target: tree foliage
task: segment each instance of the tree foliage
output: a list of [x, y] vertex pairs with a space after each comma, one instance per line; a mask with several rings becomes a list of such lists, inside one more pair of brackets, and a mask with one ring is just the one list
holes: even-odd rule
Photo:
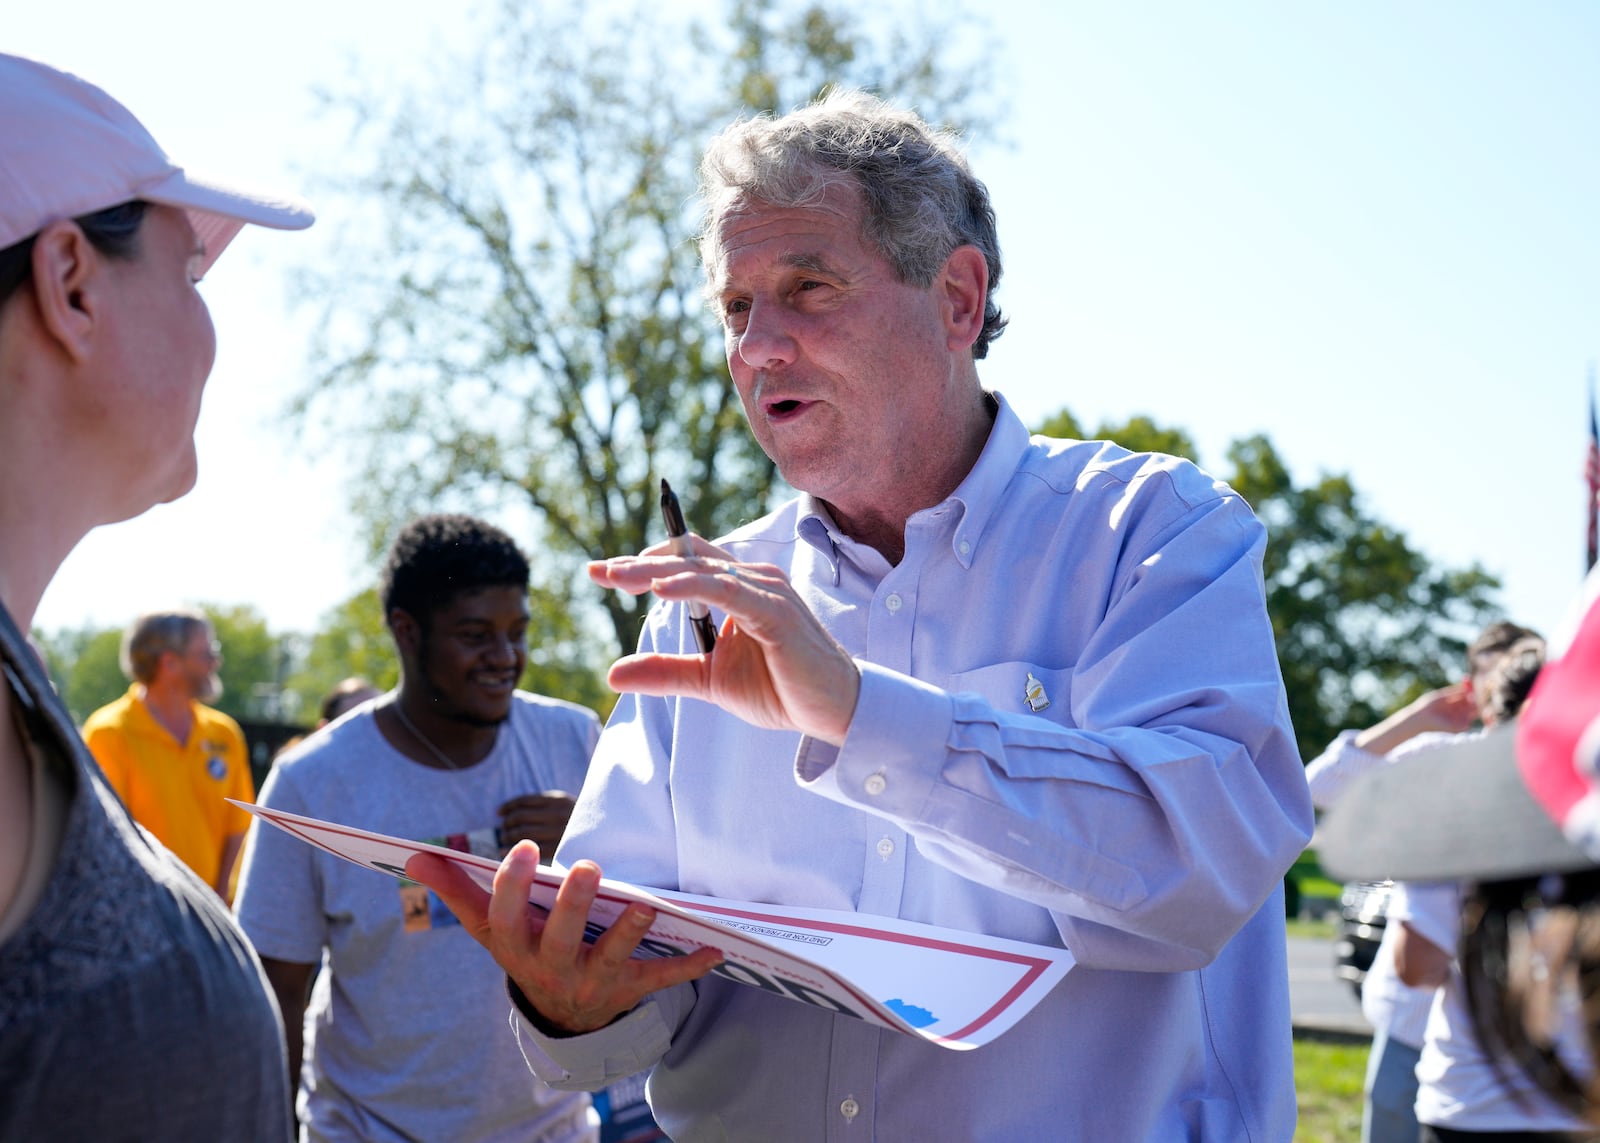
[[76, 725], [81, 725], [90, 713], [120, 696], [130, 685], [119, 664], [122, 630], [115, 628], [103, 628], [90, 625], [74, 629], [63, 629], [52, 632], [34, 630], [31, 637], [43, 654], [48, 672]]
[[293, 702], [286, 707], [282, 700], [284, 682], [293, 660], [293, 649], [282, 637], [272, 633], [264, 616], [252, 605], [205, 604], [199, 608], [211, 621], [224, 659], [218, 673], [223, 685], [222, 694], [209, 704], [237, 719], [246, 720], [291, 721], [295, 713]]
[[[293, 710], [284, 711], [278, 698], [284, 677], [294, 657], [293, 639], [272, 633], [264, 617], [253, 606], [208, 604], [197, 608], [210, 620], [222, 649], [223, 661], [219, 673], [224, 693], [210, 704], [238, 719], [292, 717]], [[122, 696], [131, 684], [119, 661], [124, 628], [88, 626], [51, 632], [34, 631], [32, 636], [43, 652], [50, 675], [74, 721], [80, 725], [92, 712]]]
[[699, 148], [737, 112], [798, 106], [832, 83], [877, 88], [935, 121], [974, 124], [983, 69], [954, 50], [988, 50], [983, 38], [949, 22], [880, 20], [822, 2], [782, 8], [773, 0], [733, 0], [721, 25], [675, 22], [656, 5], [550, 6], [504, 0], [480, 53], [406, 92], [360, 87], [328, 95], [329, 108], [354, 122], [350, 171], [334, 191], [358, 197], [372, 226], [352, 229], [327, 271], [307, 271], [300, 291], [321, 314], [310, 385], [292, 406], [293, 418], [350, 447], [361, 474], [354, 510], [379, 548], [402, 519], [426, 509], [526, 515], [528, 545], [537, 555], [537, 598], [575, 608], [572, 630], [552, 632], [561, 646], [603, 639], [613, 652], [631, 650], [649, 600], [598, 591], [581, 576], [581, 561], [639, 550], [659, 538], [657, 481], [666, 475], [682, 490], [690, 525], [714, 535], [765, 511], [777, 477], [752, 440], [724, 363], [719, 328], [703, 305], [692, 201]]
[[[1466, 643], [1497, 614], [1498, 581], [1477, 565], [1464, 569], [1437, 566], [1399, 531], [1371, 516], [1347, 474], [1325, 474], [1300, 487], [1266, 436], [1257, 434], [1234, 441], [1227, 450], [1228, 469], [1213, 469], [1250, 503], [1269, 531], [1263, 566], [1267, 600], [1297, 739], [1304, 759], [1315, 757], [1341, 729], [1369, 726], [1415, 695], [1463, 676]], [[1048, 419], [1040, 430], [1050, 435], [1110, 439], [1138, 451], [1164, 451], [1199, 461], [1192, 439], [1181, 430], [1162, 428], [1143, 415], [1087, 433], [1065, 409]]]
[[399, 666], [391, 637], [383, 619], [376, 587], [358, 593], [323, 614], [316, 632], [299, 642], [297, 665], [288, 678], [286, 688], [296, 696], [302, 721], [314, 722], [325, 697], [344, 679], [358, 675], [384, 690], [398, 683]]

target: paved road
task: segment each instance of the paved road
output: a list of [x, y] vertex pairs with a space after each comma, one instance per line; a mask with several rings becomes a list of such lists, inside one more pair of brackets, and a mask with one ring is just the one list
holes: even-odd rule
[[1370, 1036], [1371, 1029], [1361, 1012], [1359, 1003], [1349, 985], [1333, 976], [1333, 953], [1331, 940], [1290, 937], [1288, 941], [1288, 962], [1292, 1018], [1297, 1028]]

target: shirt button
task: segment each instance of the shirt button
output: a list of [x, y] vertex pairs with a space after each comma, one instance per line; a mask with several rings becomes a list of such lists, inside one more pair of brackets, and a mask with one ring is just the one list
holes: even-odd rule
[[841, 1102], [840, 1109], [841, 1113], [847, 1121], [851, 1121], [859, 1114], [860, 1106], [858, 1102], [852, 1097], [848, 1097]]
[[887, 783], [883, 775], [875, 773], [865, 778], [864, 787], [867, 794], [874, 796], [880, 795], [885, 791]]
[[897, 613], [901, 608], [903, 602], [901, 596], [897, 593], [892, 593], [885, 599], [885, 606], [890, 613]]
[[880, 839], [876, 846], [876, 850], [880, 857], [886, 859], [892, 855], [895, 849], [895, 843], [888, 837]]
[[964, 556], [969, 554], [971, 549], [971, 545], [969, 541], [963, 538], [958, 542], [958, 550], [960, 554]]

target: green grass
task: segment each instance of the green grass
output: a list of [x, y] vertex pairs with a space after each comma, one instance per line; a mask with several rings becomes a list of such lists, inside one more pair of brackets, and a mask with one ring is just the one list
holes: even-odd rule
[[1343, 890], [1343, 886], [1319, 874], [1308, 874], [1297, 877], [1302, 896], [1323, 898], [1338, 902]]
[[[1294, 1143], [1357, 1143], [1360, 1137], [1363, 1084], [1369, 1049], [1368, 1042], [1352, 1044], [1309, 1037], [1296, 1037], [1294, 1044], [1295, 1079], [1299, 1106], [1299, 1123]], [[1302, 899], [1322, 898], [1337, 904], [1343, 887], [1325, 876], [1317, 863], [1315, 851], [1306, 850], [1289, 874], [1297, 883]], [[1289, 936], [1331, 941], [1335, 935], [1335, 921], [1294, 918], [1286, 922]]]
[[1336, 934], [1336, 921], [1329, 919], [1290, 918], [1286, 923], [1287, 936], [1317, 940], [1332, 941]]
[[1342, 894], [1343, 886], [1327, 877], [1321, 868], [1315, 850], [1307, 848], [1295, 861], [1288, 874], [1298, 887], [1302, 898], [1323, 898], [1337, 902]]
[[1294, 1044], [1294, 1064], [1300, 1116], [1294, 1143], [1355, 1143], [1359, 1140], [1362, 1105], [1362, 1089], [1368, 1054], [1367, 1043], [1349, 1044], [1297, 1037]]

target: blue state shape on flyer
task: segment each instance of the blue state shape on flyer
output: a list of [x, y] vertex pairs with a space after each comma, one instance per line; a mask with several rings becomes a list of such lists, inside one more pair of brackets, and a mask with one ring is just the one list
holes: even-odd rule
[[915, 1028], [923, 1028], [934, 1024], [938, 1018], [928, 1010], [909, 1003], [900, 999], [891, 999], [884, 1002], [886, 1008], [892, 1011], [909, 1025]]

